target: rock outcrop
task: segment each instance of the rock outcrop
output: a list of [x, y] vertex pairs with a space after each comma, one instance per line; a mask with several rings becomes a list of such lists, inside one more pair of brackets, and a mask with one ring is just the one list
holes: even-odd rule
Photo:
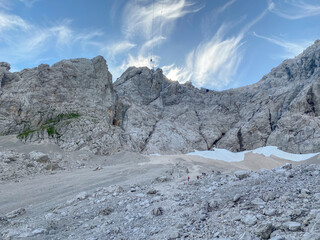
[[215, 147], [228, 149], [234, 151], [241, 151], [268, 145], [275, 145], [286, 151], [297, 153], [320, 152], [320, 80], [320, 42], [319, 40], [294, 59], [286, 60], [255, 84], [248, 86], [220, 92], [192, 87], [191, 83], [181, 84], [171, 81], [164, 76], [161, 69], [154, 70], [131, 67], [118, 79], [113, 83], [105, 61], [101, 56], [90, 60], [84, 59], [64, 60], [50, 67], [43, 64], [36, 68], [24, 70], [18, 73], [11, 73], [9, 64], [0, 62], [0, 134], [18, 134], [21, 139], [30, 141], [50, 138], [66, 149], [89, 149], [98, 154], [108, 154], [122, 149], [146, 153], [168, 153], [198, 150], [210, 150]]
[[134, 144], [133, 148], [149, 153], [160, 152], [192, 151], [193, 149], [204, 150], [210, 150], [214, 147], [225, 148], [234, 151], [241, 151], [268, 145], [275, 145], [286, 151], [298, 153], [319, 152], [320, 121], [319, 117], [320, 99], [320, 41], [316, 41], [314, 45], [295, 58], [285, 61], [255, 84], [241, 88], [218, 92], [205, 89], [196, 89], [190, 83], [182, 84], [168, 80], [159, 69], [155, 72], [146, 68], [129, 68], [114, 84], [118, 98], [124, 99], [127, 105], [121, 126], [127, 134], [128, 139], [134, 140], [126, 142]]

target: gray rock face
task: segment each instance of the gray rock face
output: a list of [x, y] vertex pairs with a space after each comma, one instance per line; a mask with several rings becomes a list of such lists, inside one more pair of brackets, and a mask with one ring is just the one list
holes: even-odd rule
[[125, 99], [126, 108], [121, 126], [127, 134], [127, 145], [134, 144], [133, 149], [148, 153], [163, 152], [185, 152], [195, 150], [210, 150], [214, 147], [224, 148], [234, 151], [241, 151], [269, 145], [275, 145], [286, 151], [298, 153], [315, 152], [320, 151], [319, 139], [320, 133], [319, 125], [320, 99], [320, 44], [317, 40], [314, 45], [310, 47], [294, 59], [287, 60], [262, 78], [258, 83], [241, 88], [218, 92], [194, 88], [189, 82], [182, 85], [176, 82], [169, 81], [162, 73], [160, 69], [154, 72], [146, 68], [130, 68], [115, 82], [114, 86], [119, 99]]
[[100, 154], [107, 154], [121, 150], [127, 150], [146, 153], [166, 153], [189, 152], [195, 150], [210, 150], [214, 147], [225, 148], [234, 151], [241, 151], [269, 145], [275, 145], [286, 151], [297, 153], [320, 152], [320, 81], [320, 40], [294, 59], [286, 60], [255, 84], [240, 88], [219, 92], [193, 87], [191, 83], [181, 84], [171, 81], [164, 76], [161, 69], [154, 71], [147, 68], [130, 67], [113, 85], [105, 60], [100, 56], [91, 60], [83, 59], [64, 60], [50, 67], [44, 64], [32, 69], [26, 69], [18, 73], [11, 73], [9, 64], [0, 62], [0, 134], [20, 134], [21, 139], [34, 141], [48, 138], [53, 139], [64, 149], [87, 149]]

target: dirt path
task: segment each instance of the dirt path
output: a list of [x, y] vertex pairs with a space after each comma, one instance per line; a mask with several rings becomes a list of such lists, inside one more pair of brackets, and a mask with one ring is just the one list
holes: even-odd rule
[[93, 190], [99, 187], [106, 187], [111, 185], [124, 184], [129, 184], [142, 183], [146, 181], [152, 181], [156, 176], [160, 176], [170, 166], [159, 166], [155, 165], [141, 166], [137, 164], [127, 164], [127, 163], [114, 166], [109, 166], [97, 171], [93, 171], [92, 169], [81, 169], [70, 172], [61, 172], [54, 175], [47, 176], [39, 175], [32, 179], [26, 179], [21, 182], [12, 182], [0, 185], [0, 215], [4, 214], [21, 207], [25, 208], [30, 215], [36, 215], [40, 212], [43, 212], [58, 204], [65, 202], [80, 192]]

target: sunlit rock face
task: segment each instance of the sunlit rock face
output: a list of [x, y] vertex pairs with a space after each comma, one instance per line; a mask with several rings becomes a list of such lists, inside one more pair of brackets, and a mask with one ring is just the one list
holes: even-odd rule
[[161, 68], [155, 71], [147, 68], [130, 67], [113, 83], [105, 60], [100, 56], [90, 60], [86, 59], [64, 60], [52, 66], [42, 65], [32, 69], [26, 69], [18, 73], [11, 73], [9, 64], [0, 62], [0, 134], [19, 134], [23, 140], [33, 140], [52, 139], [65, 149], [89, 149], [96, 153], [107, 154], [122, 150], [128, 150], [146, 153], [166, 153], [189, 152], [195, 150], [210, 150], [215, 147], [228, 149], [234, 151], [241, 151], [269, 145], [275, 145], [286, 151], [297, 153], [320, 152], [320, 119], [320, 41], [317, 42], [294, 59], [286, 60], [255, 84], [248, 86], [219, 92], [205, 89], [197, 89], [190, 83], [183, 84], [167, 79], [163, 74]]

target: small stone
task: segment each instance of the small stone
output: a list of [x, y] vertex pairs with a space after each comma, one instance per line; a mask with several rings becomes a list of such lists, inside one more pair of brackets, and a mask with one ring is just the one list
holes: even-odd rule
[[6, 218], [10, 219], [13, 218], [20, 216], [26, 213], [26, 210], [24, 208], [20, 208], [15, 210], [11, 212], [10, 211], [7, 215], [6, 213]]
[[233, 202], [236, 202], [240, 200], [241, 196], [240, 194], [236, 194], [233, 198]]
[[82, 192], [78, 194], [75, 198], [78, 200], [84, 200], [90, 196], [85, 192]]
[[265, 202], [271, 201], [275, 199], [276, 197], [275, 193], [270, 191], [263, 193], [262, 198]]
[[122, 230], [118, 227], [117, 227], [113, 229], [113, 233], [115, 234], [119, 234], [121, 231]]
[[26, 164], [26, 167], [30, 168], [31, 166], [32, 168], [36, 166], [31, 162], [30, 162]]
[[36, 235], [40, 234], [45, 233], [46, 230], [42, 228], [39, 228], [32, 231], [33, 236], [34, 235]]
[[244, 171], [240, 170], [235, 172], [234, 171], [234, 175], [240, 180], [244, 179], [250, 176], [251, 172], [249, 171]]
[[105, 216], [110, 215], [113, 211], [114, 210], [109, 207], [107, 207], [99, 211], [99, 215], [101, 215]]
[[171, 240], [176, 239], [180, 237], [180, 233], [177, 231], [172, 231], [168, 237], [169, 240]]
[[162, 207], [157, 207], [159, 208], [156, 208], [152, 210], [152, 214], [155, 216], [158, 216], [163, 215], [164, 210], [163, 209]]
[[252, 200], [251, 203], [255, 205], [265, 205], [265, 202], [260, 198], [256, 198]]
[[310, 195], [311, 194], [310, 190], [306, 189], [302, 189], [301, 192], [301, 194], [308, 195]]
[[201, 221], [205, 221], [207, 218], [207, 214], [203, 214], [205, 213], [201, 214], [200, 219]]
[[257, 235], [263, 239], [269, 239], [272, 232], [274, 228], [272, 224], [270, 223], [266, 223], [268, 224], [262, 224], [258, 226], [255, 232]]
[[49, 163], [50, 161], [49, 157], [48, 155], [41, 152], [33, 151], [29, 153], [29, 158], [34, 161], [41, 163]]
[[50, 163], [46, 165], [45, 170], [52, 171], [62, 169], [58, 164], [59, 163]]
[[287, 222], [283, 224], [284, 227], [290, 231], [300, 231], [301, 229], [301, 224], [297, 222]]
[[245, 216], [242, 220], [243, 223], [249, 226], [252, 226], [256, 224], [257, 222], [257, 218], [255, 216], [251, 215], [250, 216], [249, 214]]
[[149, 194], [156, 194], [157, 192], [157, 190], [153, 189], [150, 190], [146, 193]]
[[284, 169], [288, 170], [292, 169], [292, 164], [290, 163], [286, 163], [283, 167], [282, 165], [282, 169]]
[[268, 216], [272, 216], [276, 215], [276, 210], [274, 209], [265, 209], [263, 213], [264, 213], [264, 215]]
[[170, 180], [165, 176], [160, 176], [162, 177], [158, 177], [154, 180], [157, 182], [166, 182]]

